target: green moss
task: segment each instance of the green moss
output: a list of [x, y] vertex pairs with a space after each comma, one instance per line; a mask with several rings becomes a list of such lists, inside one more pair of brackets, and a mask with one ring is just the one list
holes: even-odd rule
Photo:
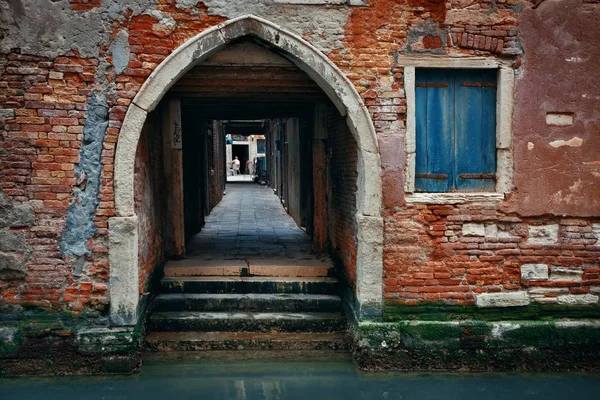
[[506, 332], [503, 336], [505, 343], [514, 343], [520, 346], [533, 346], [543, 348], [572, 345], [592, 345], [596, 346], [600, 344], [600, 329], [587, 326], [565, 327], [557, 327], [554, 323], [538, 324], [525, 323], [518, 329]]
[[555, 319], [566, 318], [574, 319], [583, 318], [591, 318], [600, 319], [600, 305], [578, 306], [572, 306], [549, 304], [533, 304], [523, 307], [491, 308], [479, 308], [475, 306], [462, 306], [448, 305], [441, 303], [427, 303], [415, 306], [409, 306], [389, 300], [385, 302], [382, 320], [388, 322], [408, 320], [441, 321], [475, 320], [490, 321], [509, 321], [528, 320], [551, 321]]
[[8, 328], [4, 328], [0, 330], [0, 357], [4, 357], [9, 356], [16, 353], [19, 349], [22, 344], [23, 338], [17, 329]]

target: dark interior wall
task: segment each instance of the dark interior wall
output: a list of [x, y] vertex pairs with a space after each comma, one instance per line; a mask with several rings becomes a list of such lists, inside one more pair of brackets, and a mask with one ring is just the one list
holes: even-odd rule
[[157, 110], [149, 113], [139, 140], [135, 160], [135, 211], [139, 221], [139, 277], [140, 291], [144, 290], [148, 283], [148, 279], [153, 270], [163, 262], [165, 257], [163, 238], [162, 233], [164, 229], [163, 221], [166, 215], [165, 200], [165, 183], [162, 168], [162, 139], [160, 114]]
[[356, 228], [355, 223], [358, 159], [358, 147], [348, 128], [344, 117], [340, 115], [334, 107], [330, 106], [327, 119], [327, 129], [328, 137], [327, 141], [328, 163], [327, 171], [328, 183], [328, 228], [329, 244], [332, 256], [342, 264], [344, 269], [344, 274], [351, 285], [355, 288], [356, 278]]
[[285, 121], [285, 146], [286, 162], [285, 167], [286, 191], [285, 196], [287, 211], [299, 227], [302, 222], [300, 183], [300, 169], [304, 167], [300, 159], [300, 126], [298, 118], [290, 118]]
[[222, 199], [225, 188], [225, 175], [226, 171], [224, 162], [225, 144], [225, 137], [222, 128], [222, 123], [219, 121], [209, 121], [209, 134], [207, 138], [209, 152], [208, 156], [209, 160], [208, 170], [209, 174], [209, 200], [208, 209], [209, 213]]
[[184, 202], [184, 216], [185, 236], [186, 240], [195, 234], [199, 232], [204, 224], [204, 220], [206, 205], [206, 194], [207, 182], [206, 177], [207, 161], [207, 150], [206, 146], [207, 128], [207, 124], [206, 120], [196, 117], [193, 110], [183, 108], [182, 116], [183, 156], [183, 180]]

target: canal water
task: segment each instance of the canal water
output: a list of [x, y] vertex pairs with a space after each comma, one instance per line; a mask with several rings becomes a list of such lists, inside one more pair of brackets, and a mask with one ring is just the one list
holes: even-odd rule
[[145, 362], [139, 374], [125, 376], [0, 379], [0, 400], [20, 399], [83, 399], [87, 400], [106, 399], [145, 399], [175, 400], [184, 399], [280, 400], [310, 399], [338, 400], [412, 399], [469, 400], [500, 399], [513, 400], [524, 399], [567, 400], [600, 398], [600, 376], [592, 374], [464, 374], [366, 373], [358, 371], [350, 360], [320, 361], [287, 361], [267, 360], [233, 361], [200, 360], [196, 361], [157, 361]]

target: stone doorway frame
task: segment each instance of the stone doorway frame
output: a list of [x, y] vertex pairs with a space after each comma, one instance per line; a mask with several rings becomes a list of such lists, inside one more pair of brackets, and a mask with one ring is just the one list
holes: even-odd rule
[[346, 119], [348, 127], [359, 147], [357, 188], [355, 221], [357, 229], [356, 295], [358, 317], [376, 314], [381, 311], [383, 299], [383, 253], [383, 219], [381, 215], [382, 184], [381, 179], [381, 164], [376, 133], [369, 113], [360, 96], [351, 82], [324, 54], [299, 36], [271, 22], [252, 15], [246, 15], [221, 23], [198, 34], [179, 47], [160, 64], [146, 80], [129, 107], [121, 128], [116, 149], [114, 169], [114, 187], [116, 216], [109, 219], [110, 317], [112, 325], [135, 325], [139, 321], [138, 221], [134, 206], [134, 163], [139, 138], [148, 113], [152, 111], [175, 82], [194, 66], [237, 39], [249, 36], [254, 37], [276, 48], [317, 83]]

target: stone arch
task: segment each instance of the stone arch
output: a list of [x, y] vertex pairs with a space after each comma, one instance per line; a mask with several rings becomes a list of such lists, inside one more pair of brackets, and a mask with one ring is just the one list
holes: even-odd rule
[[321, 52], [302, 38], [271, 22], [255, 16], [247, 15], [230, 20], [206, 30], [192, 38], [178, 48], [159, 65], [147, 79], [130, 105], [120, 130], [115, 157], [114, 184], [116, 217], [109, 219], [109, 254], [110, 268], [111, 318], [114, 324], [131, 325], [137, 321], [138, 295], [137, 266], [137, 220], [134, 207], [134, 161], [138, 142], [147, 114], [153, 110], [173, 84], [191, 68], [237, 39], [247, 36], [253, 36], [275, 48], [293, 62], [319, 85], [346, 119], [349, 128], [359, 148], [357, 194], [356, 198], [357, 254], [357, 281], [356, 296], [358, 312], [362, 315], [380, 311], [382, 302], [382, 264], [383, 221], [381, 215], [381, 166], [376, 134], [369, 113], [354, 86], [334, 64]]

